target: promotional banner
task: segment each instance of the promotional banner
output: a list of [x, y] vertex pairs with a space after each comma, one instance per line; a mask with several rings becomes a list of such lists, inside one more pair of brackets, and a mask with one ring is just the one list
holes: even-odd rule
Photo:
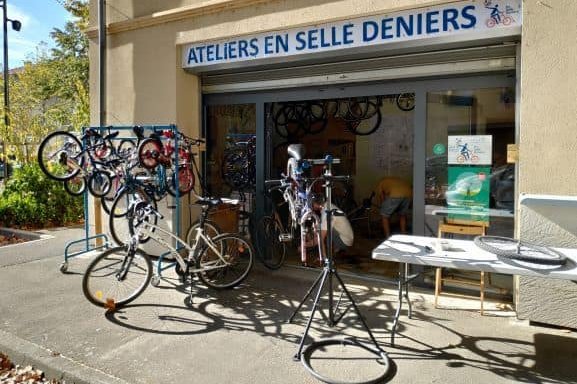
[[449, 211], [448, 218], [468, 221], [488, 223], [489, 219], [490, 187], [490, 179], [491, 167], [448, 167], [448, 178], [449, 186], [446, 195], [447, 206]]

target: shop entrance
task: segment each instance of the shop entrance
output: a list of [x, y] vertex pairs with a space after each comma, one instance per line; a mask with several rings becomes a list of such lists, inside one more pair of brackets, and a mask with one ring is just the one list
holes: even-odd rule
[[[382, 201], [382, 194], [378, 187], [384, 177], [396, 177], [411, 187], [413, 172], [414, 93], [404, 93], [329, 99], [303, 100], [265, 103], [266, 123], [265, 127], [267, 140], [265, 166], [268, 179], [278, 179], [286, 172], [287, 148], [290, 144], [303, 144], [305, 157], [311, 159], [322, 159], [328, 154], [341, 161], [333, 166], [333, 174], [350, 176], [349, 182], [340, 182], [333, 188], [333, 203], [343, 211], [351, 225], [355, 238], [353, 245], [336, 255], [337, 261], [342, 268], [364, 273], [377, 271], [384, 263], [374, 263], [370, 257], [371, 251], [383, 238], [382, 218], [379, 212]], [[399, 233], [399, 218], [393, 215], [391, 222], [391, 230]], [[288, 259], [288, 263], [299, 264], [300, 258], [295, 251]], [[310, 177], [322, 174], [322, 165], [310, 170]], [[314, 193], [323, 193], [320, 182], [315, 188]], [[410, 224], [402, 230], [411, 231]], [[410, 207], [407, 215], [410, 223]]]
[[[333, 201], [347, 214], [355, 233], [355, 243], [339, 263], [342, 268], [363, 274], [368, 273], [380, 276], [397, 273], [397, 265], [371, 261], [371, 250], [384, 239], [379, 183], [387, 176], [394, 176], [409, 184], [413, 191], [405, 230], [411, 234], [436, 236], [436, 226], [443, 213], [455, 206], [453, 189], [460, 191], [459, 175], [453, 174], [456, 167], [480, 168], [489, 190], [486, 201], [490, 233], [508, 235], [513, 228], [514, 218], [509, 197], [515, 195], [514, 164], [506, 164], [506, 145], [515, 143], [517, 136], [515, 114], [515, 77], [508, 73], [481, 76], [326, 87], [322, 88], [292, 88], [245, 93], [210, 94], [204, 96], [204, 110], [205, 132], [208, 139], [206, 169], [209, 185], [214, 195], [246, 198], [244, 208], [250, 212], [255, 221], [272, 207], [270, 199], [266, 198], [265, 180], [278, 179], [286, 169], [287, 145], [297, 143], [304, 145], [306, 158], [322, 158], [328, 153], [342, 161], [333, 167], [334, 174], [351, 176], [351, 182], [335, 186]], [[485, 153], [483, 165], [474, 163], [450, 164], [447, 159], [453, 154], [459, 138], [476, 142]], [[401, 229], [399, 214], [393, 214], [390, 220], [391, 233], [399, 233]], [[234, 175], [227, 171], [241, 170], [242, 177], [235, 180], [244, 187], [235, 186]], [[301, 261], [295, 256], [287, 262], [297, 265]], [[239, 154], [226, 159], [228, 152]]]

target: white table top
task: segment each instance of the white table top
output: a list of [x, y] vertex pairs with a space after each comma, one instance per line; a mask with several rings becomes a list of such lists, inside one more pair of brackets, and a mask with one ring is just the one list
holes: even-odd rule
[[374, 249], [372, 253], [372, 258], [378, 260], [391, 261], [412, 264], [491, 272], [515, 275], [522, 275], [544, 277], [571, 280], [577, 280], [577, 249], [555, 248], [569, 258], [565, 266], [549, 266], [532, 264], [514, 260], [501, 260], [495, 255], [478, 248], [472, 240], [442, 239], [450, 244], [449, 250], [440, 252], [435, 249], [438, 238], [407, 235], [394, 235]]
[[[425, 210], [426, 214], [441, 216], [447, 216], [450, 214], [457, 214], [477, 216], [486, 216], [487, 212], [477, 212], [472, 210], [458, 209], [450, 209], [446, 206], [430, 205], [426, 205]], [[513, 212], [507, 210], [499, 209], [494, 209], [492, 208], [488, 210], [488, 215], [490, 217], [515, 218]]]

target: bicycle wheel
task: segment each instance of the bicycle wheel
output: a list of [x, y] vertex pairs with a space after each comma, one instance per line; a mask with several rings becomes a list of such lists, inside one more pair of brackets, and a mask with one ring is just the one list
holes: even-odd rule
[[206, 246], [202, 251], [197, 259], [197, 268], [201, 269], [199, 276], [202, 281], [208, 286], [217, 289], [233, 288], [245, 280], [253, 264], [253, 250], [250, 244], [240, 236], [233, 234], [221, 234], [211, 240], [215, 247]]
[[[157, 207], [156, 203], [143, 189], [129, 190], [126, 189], [119, 193], [116, 197], [110, 209], [109, 220], [109, 230], [112, 238], [116, 244], [123, 245], [131, 238], [130, 227], [127, 215], [130, 208], [137, 203], [144, 201], [150, 203], [155, 210]], [[148, 217], [152, 224], [156, 224], [158, 219], [157, 215], [152, 215]], [[142, 236], [139, 240], [143, 244], [150, 239], [148, 236]]]
[[96, 171], [89, 177], [88, 182], [88, 188], [91, 194], [96, 197], [103, 197], [107, 195], [111, 188], [112, 181], [110, 175], [106, 172], [100, 171]]
[[116, 150], [119, 157], [126, 159], [130, 157], [134, 152], [136, 148], [136, 146], [135, 142], [131, 139], [122, 139], [119, 144]]
[[42, 142], [39, 147], [38, 154], [38, 162], [41, 169], [46, 175], [53, 179], [60, 181], [64, 181], [73, 177], [79, 173], [84, 163], [84, 157], [82, 156], [82, 145], [76, 136], [68, 132], [61, 131], [57, 131], [48, 135]]
[[[200, 225], [200, 221], [194, 221], [189, 228], [186, 234], [186, 243], [194, 249], [195, 248], [196, 230]], [[211, 221], [207, 220], [204, 224], [205, 225], [204, 230], [205, 235], [210, 238], [214, 238], [220, 234], [221, 230], [217, 224]]]
[[116, 247], [108, 250], [98, 256], [89, 264], [83, 277], [82, 286], [84, 296], [93, 304], [103, 307], [118, 307], [126, 304], [134, 300], [145, 290], [152, 276], [152, 264], [148, 255], [142, 251], [138, 249], [131, 255], [125, 247]]
[[286, 244], [282, 241], [280, 237], [283, 232], [281, 225], [271, 216], [263, 216], [258, 222], [256, 230], [256, 246], [257, 255], [264, 266], [275, 271], [283, 265], [286, 255]]
[[158, 165], [159, 161], [158, 159], [162, 151], [162, 143], [159, 139], [153, 138], [148, 138], [141, 142], [138, 148], [138, 158], [141, 166], [147, 169], [153, 169]]
[[64, 181], [64, 187], [67, 192], [71, 195], [76, 196], [82, 195], [86, 188], [86, 182], [84, 177], [80, 175], [77, 175]]
[[170, 177], [170, 180], [167, 180], [167, 192], [172, 196], [176, 197], [176, 185], [177, 181], [176, 178], [178, 174], [178, 184], [179, 198], [189, 193], [194, 188], [195, 182], [195, 178], [193, 173], [189, 167], [183, 166], [179, 166], [177, 173], [173, 173]]
[[380, 109], [375, 113], [370, 118], [362, 119], [352, 122], [346, 122], [347, 129], [356, 135], [364, 136], [369, 135], [373, 133], [381, 126], [382, 117]]
[[567, 261], [566, 256], [559, 252], [549, 247], [538, 245], [527, 242], [506, 237], [492, 236], [477, 236], [474, 240], [475, 245], [488, 252], [493, 253], [498, 256], [531, 263], [549, 265], [564, 265]]

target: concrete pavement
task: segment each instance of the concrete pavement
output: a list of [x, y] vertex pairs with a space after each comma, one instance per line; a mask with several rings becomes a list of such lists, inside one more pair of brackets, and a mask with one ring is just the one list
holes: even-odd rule
[[[0, 248], [0, 324], [0, 351], [7, 351], [16, 361], [33, 363], [53, 377], [64, 377], [67, 383], [318, 383], [293, 357], [311, 309], [310, 301], [298, 315], [294, 324], [284, 322], [296, 307], [319, 271], [287, 268], [272, 272], [257, 266], [245, 284], [234, 290], [220, 292], [197, 285], [192, 307], [185, 304], [186, 295], [171, 272], [167, 271], [159, 288], [149, 287], [144, 294], [130, 305], [110, 314], [90, 304], [82, 295], [81, 286], [82, 271], [92, 256], [88, 254], [70, 260], [68, 274], [58, 272], [63, 256], [65, 239], [77, 239], [79, 234], [65, 230], [51, 233], [54, 239], [36, 242], [34, 247], [16, 248], [9, 252]], [[511, 312], [482, 316], [472, 308], [478, 308], [478, 301], [456, 300], [445, 303], [471, 310], [433, 309], [431, 292], [417, 290], [411, 294], [414, 316], [410, 320], [403, 314], [395, 348], [389, 345], [392, 316], [396, 307], [396, 293], [390, 285], [345, 277], [346, 282], [381, 347], [387, 351], [395, 366], [390, 382], [421, 383], [560, 383], [577, 382], [577, 334], [572, 331], [532, 325], [517, 321]], [[373, 358], [348, 347], [339, 346], [320, 353], [315, 360], [318, 368], [342, 379], [366, 379], [379, 369]], [[331, 329], [318, 313], [312, 324], [311, 340], [351, 335], [367, 341], [367, 335], [353, 311], [349, 311], [338, 325]], [[327, 308], [325, 298], [320, 308]]]

